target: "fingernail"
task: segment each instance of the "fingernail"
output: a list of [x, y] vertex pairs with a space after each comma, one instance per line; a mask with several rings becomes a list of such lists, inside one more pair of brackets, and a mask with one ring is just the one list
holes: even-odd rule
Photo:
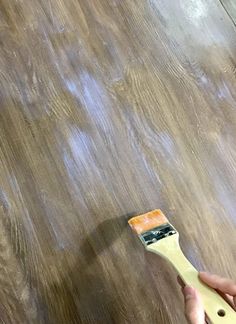
[[193, 298], [195, 296], [195, 292], [194, 288], [190, 287], [191, 286], [186, 286], [185, 288], [184, 286], [183, 292], [184, 290], [184, 295], [186, 300]]
[[201, 274], [205, 275], [209, 275], [207, 276], [211, 275], [209, 272], [205, 271], [200, 271], [199, 274], [203, 275]]

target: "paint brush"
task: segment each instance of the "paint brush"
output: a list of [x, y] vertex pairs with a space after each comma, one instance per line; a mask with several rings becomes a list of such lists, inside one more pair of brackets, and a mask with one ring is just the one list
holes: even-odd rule
[[131, 218], [128, 222], [132, 229], [137, 234], [148, 251], [158, 254], [169, 261], [175, 268], [185, 284], [189, 285], [197, 289], [201, 296], [206, 314], [211, 323], [216, 324], [236, 324], [236, 313], [224, 299], [213, 289], [204, 284], [198, 277], [198, 272], [183, 254], [179, 244], [179, 234], [172, 224], [171, 225], [166, 217], [161, 210], [154, 210], [145, 214]]

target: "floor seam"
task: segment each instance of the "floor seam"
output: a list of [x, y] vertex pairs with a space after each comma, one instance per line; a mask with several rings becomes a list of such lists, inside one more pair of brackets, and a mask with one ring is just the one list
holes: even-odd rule
[[232, 22], [235, 27], [236, 27], [236, 24], [233, 18], [226, 7], [222, 0], [219, 0], [220, 3], [223, 8]]

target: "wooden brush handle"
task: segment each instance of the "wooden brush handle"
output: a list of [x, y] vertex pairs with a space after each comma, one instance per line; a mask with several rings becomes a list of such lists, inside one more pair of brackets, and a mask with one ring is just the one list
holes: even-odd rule
[[216, 324], [236, 324], [236, 313], [224, 299], [213, 289], [209, 287], [199, 280], [198, 276], [198, 272], [193, 266], [187, 259], [180, 248], [178, 240], [178, 235], [175, 234], [166, 238], [162, 239], [155, 243], [148, 245], [146, 249], [150, 251], [160, 255], [168, 260], [172, 264], [179, 274], [182, 279], [186, 284], [191, 286], [198, 290], [201, 296], [204, 306], [205, 311], [211, 323]]

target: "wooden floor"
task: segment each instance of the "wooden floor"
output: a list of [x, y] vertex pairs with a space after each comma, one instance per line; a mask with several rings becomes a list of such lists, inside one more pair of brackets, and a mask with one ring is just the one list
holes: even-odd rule
[[197, 268], [235, 278], [236, 248], [236, 21], [236, 6], [233, 0], [188, 0], [184, 1], [158, 0], [0, 0], [0, 274], [0, 323], [11, 324], [37, 323], [58, 324], [80, 323], [85, 324], [135, 323], [142, 324], [185, 323], [182, 299], [173, 269], [159, 257], [145, 253], [142, 245], [127, 226], [129, 216], [160, 207], [180, 232], [182, 249]]

